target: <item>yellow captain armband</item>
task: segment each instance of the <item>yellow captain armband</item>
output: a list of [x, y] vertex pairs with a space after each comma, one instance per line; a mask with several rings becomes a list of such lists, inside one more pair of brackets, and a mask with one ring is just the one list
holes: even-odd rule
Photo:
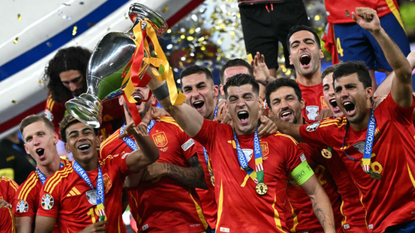
[[291, 173], [292, 180], [294, 181], [299, 185], [301, 185], [305, 182], [312, 176], [314, 175], [314, 172], [309, 165], [305, 159], [301, 164], [296, 167]]

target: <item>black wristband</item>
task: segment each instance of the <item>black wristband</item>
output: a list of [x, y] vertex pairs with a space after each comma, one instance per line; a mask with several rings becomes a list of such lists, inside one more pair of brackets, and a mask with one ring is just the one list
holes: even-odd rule
[[169, 96], [169, 92], [167, 84], [167, 82], [164, 83], [164, 84], [160, 86], [156, 89], [152, 91], [157, 100], [160, 101], [164, 99]]

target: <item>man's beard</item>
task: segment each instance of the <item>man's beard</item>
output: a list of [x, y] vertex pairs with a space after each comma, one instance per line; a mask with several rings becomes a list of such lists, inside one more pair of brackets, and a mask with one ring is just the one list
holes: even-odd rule
[[[144, 109], [140, 112], [139, 113], [141, 118], [143, 118], [149, 110], [151, 106], [151, 105], [148, 100], [148, 102], [142, 102], [140, 103], [144, 105]], [[128, 106], [125, 101], [124, 99], [124, 107], [127, 111], [128, 115], [132, 118], [132, 115], [129, 108], [128, 107]], [[137, 109], [136, 109], [137, 111], [139, 110]]]

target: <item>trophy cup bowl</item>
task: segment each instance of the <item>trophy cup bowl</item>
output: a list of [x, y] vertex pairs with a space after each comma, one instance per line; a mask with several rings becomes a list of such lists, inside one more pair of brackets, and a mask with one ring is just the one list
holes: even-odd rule
[[[167, 25], [164, 19], [156, 12], [141, 4], [135, 3], [130, 6], [129, 15], [134, 24], [132, 28], [127, 33], [119, 32], [112, 32], [107, 34], [99, 41], [92, 54], [89, 61], [87, 71], [87, 92], [66, 102], [65, 105], [69, 113], [81, 122], [93, 128], [99, 128], [102, 121], [102, 103], [107, 100], [114, 98], [122, 94], [122, 87], [123, 79], [122, 75], [125, 68], [132, 58], [137, 47], [135, 43], [134, 38], [131, 34], [133, 28], [143, 20], [142, 27], [146, 28], [146, 23], [150, 23], [158, 36], [164, 33], [167, 29]], [[141, 69], [139, 75], [140, 80], [145, 73], [149, 65], [143, 60], [141, 63]], [[145, 49], [144, 57], [151, 57]]]

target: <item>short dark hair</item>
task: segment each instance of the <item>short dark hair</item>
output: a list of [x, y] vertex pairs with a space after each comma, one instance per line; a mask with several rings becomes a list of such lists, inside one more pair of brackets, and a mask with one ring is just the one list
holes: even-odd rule
[[86, 86], [86, 74], [88, 62], [91, 55], [91, 53], [88, 49], [81, 47], [78, 46], [74, 47], [70, 47], [59, 50], [56, 54], [49, 62], [45, 70], [44, 78], [47, 83], [48, 90], [50, 91], [52, 99], [57, 103], [61, 103], [67, 100], [68, 96], [72, 95], [71, 91], [62, 84], [59, 74], [66, 71], [73, 70], [77, 70], [82, 74], [83, 78], [84, 85]]
[[222, 85], [225, 85], [227, 83], [224, 83], [224, 73], [227, 68], [238, 66], [243, 66], [247, 68], [249, 72], [250, 75], [253, 75], [253, 67], [246, 61], [242, 59], [238, 58], [234, 59], [232, 59], [227, 61], [222, 67], [220, 71], [220, 81]]
[[48, 128], [53, 132], [55, 132], [54, 126], [52, 122], [47, 118], [45, 116], [39, 115], [34, 115], [34, 114], [26, 117], [21, 121], [20, 128], [20, 132], [22, 135], [23, 137], [23, 132], [26, 127], [36, 122], [44, 122], [47, 128]]
[[207, 68], [201, 66], [195, 65], [191, 65], [183, 70], [180, 75], [180, 83], [182, 86], [182, 81], [184, 77], [194, 74], [204, 73], [205, 74], [207, 79], [209, 79], [214, 83], [212, 72]]
[[300, 31], [307, 31], [311, 32], [314, 36], [317, 43], [319, 47], [320, 48], [321, 48], [320, 39], [316, 32], [310, 27], [305, 25], [294, 25], [289, 31], [287, 35], [286, 40], [287, 47], [289, 52], [291, 51], [290, 41], [289, 41], [292, 35], [297, 32]]
[[339, 66], [334, 70], [333, 75], [333, 87], [335, 87], [334, 82], [336, 80], [346, 75], [357, 73], [358, 78], [359, 80], [363, 85], [365, 89], [369, 87], [372, 87], [372, 81], [370, 76], [368, 67], [366, 66], [365, 62], [361, 61], [349, 61], [338, 65]]
[[287, 86], [293, 88], [297, 97], [300, 102], [302, 98], [302, 93], [300, 88], [297, 82], [291, 79], [287, 78], [279, 78], [269, 83], [266, 87], [266, 100], [269, 107], [271, 109], [270, 95], [281, 87]]
[[329, 74], [334, 72], [334, 71], [339, 65], [340, 64], [336, 64], [331, 66], [326, 67], [326, 69], [322, 72], [321, 79], [322, 80]]
[[259, 85], [254, 76], [253, 75], [245, 74], [236, 74], [228, 79], [227, 83], [224, 85], [223, 89], [225, 93], [225, 96], [227, 96], [227, 91], [229, 87], [234, 86], [238, 87], [244, 85], [248, 84], [252, 85], [253, 91], [255, 93], [258, 95], [259, 95]]
[[[76, 123], [80, 123], [80, 121], [71, 115], [70, 114], [66, 114], [62, 120], [59, 124], [59, 129], [61, 136], [61, 140], [66, 143], [67, 142], [66, 133], [67, 132], [65, 132], [68, 127]], [[95, 135], [98, 135], [98, 129], [94, 128], [93, 129]]]

